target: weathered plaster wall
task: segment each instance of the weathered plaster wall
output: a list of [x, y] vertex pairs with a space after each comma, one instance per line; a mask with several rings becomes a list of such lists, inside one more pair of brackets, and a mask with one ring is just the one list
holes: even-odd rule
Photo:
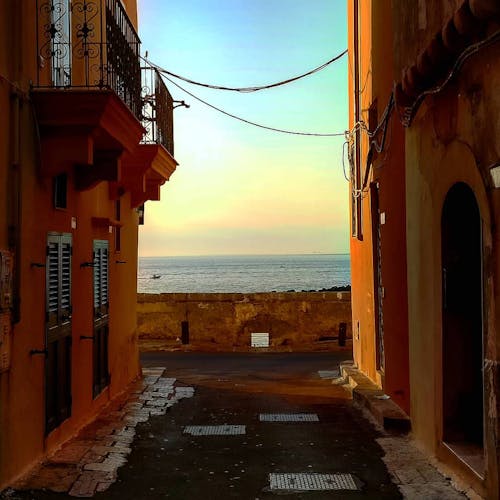
[[[455, 183], [464, 181], [473, 191], [479, 207], [482, 223], [484, 322], [483, 328], [485, 365], [484, 376], [486, 476], [483, 485], [488, 498], [498, 498], [497, 390], [496, 383], [498, 314], [494, 311], [499, 281], [498, 260], [498, 195], [492, 187], [489, 168], [500, 159], [500, 122], [498, 118], [500, 106], [500, 70], [498, 66], [500, 47], [499, 43], [481, 49], [467, 61], [443, 90], [425, 99], [406, 135], [406, 209], [407, 213], [408, 285], [411, 397], [412, 430], [420, 444], [458, 470], [462, 467], [442, 444], [442, 308], [441, 215], [446, 194]], [[415, 6], [403, 1], [395, 1], [395, 17], [400, 17], [403, 22], [395, 35], [395, 47], [396, 75], [412, 61], [437, 30], [456, 2], [435, 1], [419, 2], [427, 14], [421, 14], [420, 28]], [[473, 482], [473, 474], [468, 474]], [[498, 29], [492, 26], [488, 30]]]
[[163, 341], [166, 346], [181, 344], [177, 339], [181, 337], [181, 321], [189, 321], [190, 345], [218, 349], [247, 348], [250, 344], [251, 332], [270, 332], [270, 347], [310, 347], [319, 343], [322, 337], [338, 336], [339, 323], [343, 322], [347, 324], [347, 335], [351, 338], [351, 309], [349, 292], [310, 292], [306, 293], [209, 294], [138, 294], [138, 333], [141, 341]]

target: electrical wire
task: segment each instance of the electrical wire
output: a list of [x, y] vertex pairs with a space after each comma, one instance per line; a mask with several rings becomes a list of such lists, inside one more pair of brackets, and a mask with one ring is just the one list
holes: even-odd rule
[[1, 74], [0, 75], [0, 79], [4, 81], [9, 84], [9, 85], [23, 96], [23, 98], [26, 98], [27, 94], [28, 93], [17, 84], [13, 82], [5, 76]]
[[[374, 130], [370, 131], [364, 120], [357, 121], [352, 128], [345, 132], [345, 140], [343, 148], [343, 164], [344, 176], [351, 184], [351, 197], [358, 198], [367, 194], [367, 188], [370, 172], [373, 165], [373, 152], [375, 151], [379, 154], [383, 152], [386, 147], [387, 132], [395, 105], [394, 90], [390, 96], [381, 118]], [[355, 148], [354, 139], [354, 135], [358, 130], [367, 134], [369, 140], [363, 179], [360, 188], [356, 187], [351, 180], [356, 179], [355, 172], [355, 163], [354, 156], [350, 150]], [[349, 177], [347, 177], [346, 172], [344, 154], [346, 145], [347, 149], [348, 159], [350, 168]], [[382, 130], [382, 137], [380, 143], [376, 138]]]
[[211, 104], [195, 95], [182, 87], [178, 84], [166, 76], [162, 75], [165, 79], [185, 93], [198, 101], [215, 110], [225, 115], [250, 125], [256, 126], [256, 127], [272, 131], [293, 135], [323, 137], [329, 137], [344, 136], [345, 132], [333, 133], [314, 133], [298, 131], [294, 131], [277, 128], [264, 125], [251, 121], [228, 112], [218, 107]]
[[[344, 177], [350, 182], [354, 177], [355, 164], [351, 148], [355, 147], [353, 143], [353, 135], [358, 130], [365, 132], [369, 139], [369, 144], [366, 163], [364, 180], [361, 189], [355, 187], [351, 181], [351, 195], [354, 199], [359, 197], [363, 198], [363, 194], [367, 192], [367, 186], [370, 169], [372, 165], [372, 152], [374, 148], [377, 153], [383, 152], [386, 147], [387, 132], [392, 118], [392, 113], [396, 107], [395, 94], [394, 89], [390, 96], [389, 101], [385, 109], [382, 117], [376, 128], [372, 131], [369, 130], [365, 122], [361, 120], [355, 123], [353, 127], [345, 133], [346, 139], [343, 146], [343, 155], [342, 159], [343, 163]], [[402, 112], [398, 109], [399, 118], [404, 127], [410, 127], [413, 120], [420, 105], [426, 96], [439, 93], [449, 82], [471, 56], [478, 52], [481, 48], [491, 46], [500, 40], [500, 29], [487, 38], [469, 47], [460, 54], [448, 75], [442, 83], [430, 89], [423, 92], [416, 98], [411, 106], [403, 108]], [[346, 145], [350, 172], [349, 179], [347, 178], [344, 158]], [[376, 137], [383, 126], [382, 140], [379, 144]], [[392, 140], [392, 126], [390, 130], [389, 144], [387, 150]]]
[[203, 83], [187, 78], [169, 71], [153, 63], [146, 58], [142, 57], [145, 62], [153, 67], [162, 74], [170, 76], [191, 84], [207, 88], [218, 90], [231, 91], [243, 93], [250, 93], [273, 88], [291, 83], [320, 71], [341, 58], [348, 53], [347, 49], [341, 53], [319, 66], [305, 73], [285, 80], [270, 84], [259, 86], [237, 87], [232, 87]]
[[410, 127], [418, 109], [425, 97], [439, 93], [450, 81], [468, 59], [482, 48], [493, 44], [500, 40], [500, 30], [497, 30], [487, 38], [470, 46], [461, 53], [446, 78], [441, 84], [423, 92], [416, 98], [412, 106], [404, 108], [403, 113], [400, 113], [400, 120], [405, 127]]
[[342, 161], [343, 173], [344, 177], [347, 182], [350, 182], [350, 176], [347, 175], [346, 168], [345, 158], [346, 154], [346, 145], [348, 148], [349, 144], [347, 140], [345, 140], [342, 147]]

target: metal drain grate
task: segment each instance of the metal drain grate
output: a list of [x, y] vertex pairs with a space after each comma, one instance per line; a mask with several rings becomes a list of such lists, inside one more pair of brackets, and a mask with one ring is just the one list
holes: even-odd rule
[[271, 473], [269, 476], [270, 490], [302, 491], [335, 490], [360, 490], [351, 474], [331, 474], [309, 473]]
[[304, 413], [300, 414], [260, 414], [258, 419], [262, 422], [319, 422], [319, 418], [317, 414], [307, 414]]
[[245, 425], [214, 425], [210, 426], [186, 426], [184, 429], [184, 434], [189, 434], [195, 436], [207, 436], [230, 435], [241, 435], [246, 433], [246, 429]]

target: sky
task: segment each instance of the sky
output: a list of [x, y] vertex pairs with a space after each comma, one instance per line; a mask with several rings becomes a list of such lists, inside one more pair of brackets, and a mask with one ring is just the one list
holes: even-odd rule
[[[207, 107], [166, 80], [173, 98], [186, 101], [191, 107], [174, 109], [175, 157], [180, 166], [161, 190], [161, 201], [146, 202], [145, 225], [139, 229], [139, 256], [264, 254], [349, 253], [348, 186], [342, 170], [342, 137], [307, 137], [267, 131], [235, 120]], [[301, 74], [322, 64], [347, 49], [346, 1], [336, 0], [138, 0], [139, 28], [143, 54], [162, 68], [197, 81], [226, 86], [253, 86], [273, 83]], [[304, 132], [337, 133], [347, 129], [347, 60], [345, 56], [320, 72], [285, 86], [253, 93], [236, 93], [207, 89], [172, 79], [185, 89], [214, 105], [243, 118], [272, 127]]]

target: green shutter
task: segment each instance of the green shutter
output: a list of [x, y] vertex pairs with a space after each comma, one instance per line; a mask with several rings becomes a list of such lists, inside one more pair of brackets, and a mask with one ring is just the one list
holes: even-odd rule
[[94, 252], [94, 281], [93, 285], [94, 291], [94, 314], [96, 318], [101, 317], [108, 314], [109, 292], [109, 244], [107, 240], [94, 240], [93, 248]]

